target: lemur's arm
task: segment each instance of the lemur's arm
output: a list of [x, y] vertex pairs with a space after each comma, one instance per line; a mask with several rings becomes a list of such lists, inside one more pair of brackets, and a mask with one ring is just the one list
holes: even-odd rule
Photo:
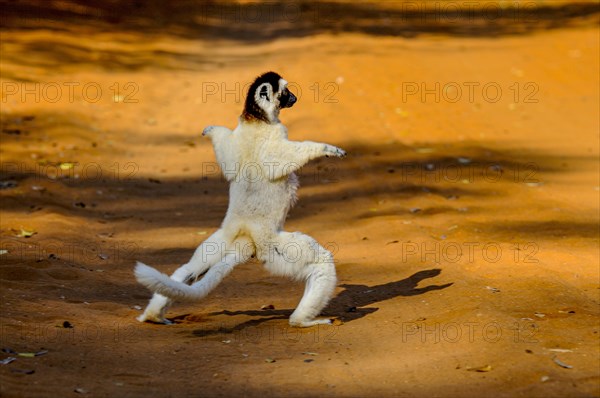
[[232, 131], [226, 127], [218, 126], [207, 126], [204, 130], [202, 135], [210, 137], [212, 141], [216, 159], [221, 169], [223, 175], [227, 181], [233, 181], [239, 170], [239, 165], [236, 161], [234, 154], [234, 148], [235, 144], [232, 140]]
[[346, 156], [346, 151], [332, 145], [310, 141], [305, 141], [301, 142], [284, 140], [278, 140], [270, 143], [265, 149], [264, 163], [263, 166], [266, 174], [269, 180], [275, 180], [287, 175], [297, 170], [313, 159], [324, 156], [329, 157], [329, 156], [342, 157]]

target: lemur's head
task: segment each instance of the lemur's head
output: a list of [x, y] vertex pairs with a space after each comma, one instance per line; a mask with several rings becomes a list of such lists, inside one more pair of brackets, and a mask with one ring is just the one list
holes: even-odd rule
[[289, 91], [287, 87], [287, 81], [283, 79], [280, 75], [274, 72], [268, 72], [256, 78], [250, 87], [246, 99], [244, 109], [242, 113], [242, 118], [247, 122], [260, 121], [270, 123], [279, 123], [278, 117], [280, 110], [284, 108], [292, 107], [297, 100], [294, 94]]

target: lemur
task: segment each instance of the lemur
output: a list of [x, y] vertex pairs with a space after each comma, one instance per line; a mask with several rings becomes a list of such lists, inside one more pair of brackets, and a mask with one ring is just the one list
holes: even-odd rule
[[228, 209], [221, 227], [198, 247], [189, 262], [181, 266], [169, 277], [153, 268], [138, 262], [134, 272], [138, 282], [155, 292], [145, 311], [137, 320], [168, 324], [165, 313], [172, 300], [197, 301], [208, 295], [236, 265], [243, 263], [256, 256], [272, 274], [305, 281], [304, 295], [289, 319], [290, 326], [302, 327], [332, 323], [331, 319], [316, 319], [332, 296], [336, 285], [336, 272], [332, 254], [311, 237], [299, 232], [286, 232], [282, 230], [288, 212], [295, 202], [298, 180], [294, 172], [311, 160], [323, 156], [345, 157], [345, 151], [329, 144], [306, 141], [289, 141], [286, 127], [279, 120], [280, 109], [293, 107], [298, 98], [288, 89], [286, 80], [274, 72], [267, 72], [258, 77], [250, 86], [238, 126], [232, 131], [222, 126], [207, 126], [201, 135], [211, 138], [217, 160], [226, 179], [230, 184]]

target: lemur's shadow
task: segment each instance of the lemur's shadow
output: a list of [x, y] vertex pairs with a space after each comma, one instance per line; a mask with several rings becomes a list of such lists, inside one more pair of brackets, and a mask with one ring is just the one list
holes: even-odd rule
[[[405, 279], [374, 286], [345, 284], [340, 286], [346, 289], [333, 298], [321, 316], [333, 316], [345, 322], [350, 322], [376, 312], [379, 308], [366, 306], [400, 296], [411, 296], [423, 294], [431, 291], [445, 289], [454, 283], [448, 283], [441, 285], [431, 285], [421, 288], [415, 287], [423, 280], [435, 277], [441, 273], [440, 268], [420, 271]], [[210, 315], [225, 315], [232, 316], [239, 315], [258, 316], [263, 318], [243, 322], [231, 328], [222, 327], [210, 330], [200, 329], [193, 331], [194, 336], [203, 337], [214, 335], [233, 333], [249, 327], [255, 327], [265, 322], [276, 319], [288, 319], [293, 310], [285, 309], [283, 310], [267, 310], [223, 311], [210, 313]]]

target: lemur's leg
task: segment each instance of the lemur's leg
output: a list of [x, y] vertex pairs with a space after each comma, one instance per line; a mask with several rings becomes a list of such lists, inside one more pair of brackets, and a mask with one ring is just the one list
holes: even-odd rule
[[[198, 277], [204, 273], [212, 266], [222, 259], [223, 251], [228, 243], [223, 229], [219, 229], [202, 243], [196, 250], [189, 262], [178, 268], [171, 276], [174, 281], [190, 284], [195, 281]], [[137, 317], [140, 322], [148, 321], [158, 323], [170, 324], [171, 322], [164, 317], [165, 312], [172, 303], [172, 300], [161, 294], [155, 293], [150, 301], [143, 314]]]
[[153, 268], [138, 262], [135, 269], [135, 273], [137, 280], [151, 290], [173, 299], [189, 301], [197, 301], [208, 295], [235, 266], [246, 261], [254, 255], [254, 246], [249, 238], [245, 237], [238, 237], [232, 244], [227, 246], [223, 252], [223, 257], [218, 262], [208, 269], [203, 278], [191, 285], [176, 281], [168, 276]]
[[232, 244], [227, 246], [223, 252], [223, 257], [206, 272], [201, 279], [194, 282], [190, 287], [185, 289], [184, 294], [185, 298], [190, 298], [194, 300], [199, 300], [207, 295], [238, 265], [244, 263], [254, 256], [255, 251], [254, 246], [250, 238], [243, 236], [237, 238]]
[[265, 261], [265, 268], [273, 274], [306, 281], [304, 294], [296, 309], [291, 316], [289, 320], [290, 325], [300, 327], [308, 327], [320, 324], [331, 324], [331, 319], [315, 319], [332, 297], [336, 284], [336, 272], [332, 254], [320, 245], [310, 236], [297, 232], [293, 233], [282, 232], [270, 241], [262, 241], [258, 256], [261, 260]]

